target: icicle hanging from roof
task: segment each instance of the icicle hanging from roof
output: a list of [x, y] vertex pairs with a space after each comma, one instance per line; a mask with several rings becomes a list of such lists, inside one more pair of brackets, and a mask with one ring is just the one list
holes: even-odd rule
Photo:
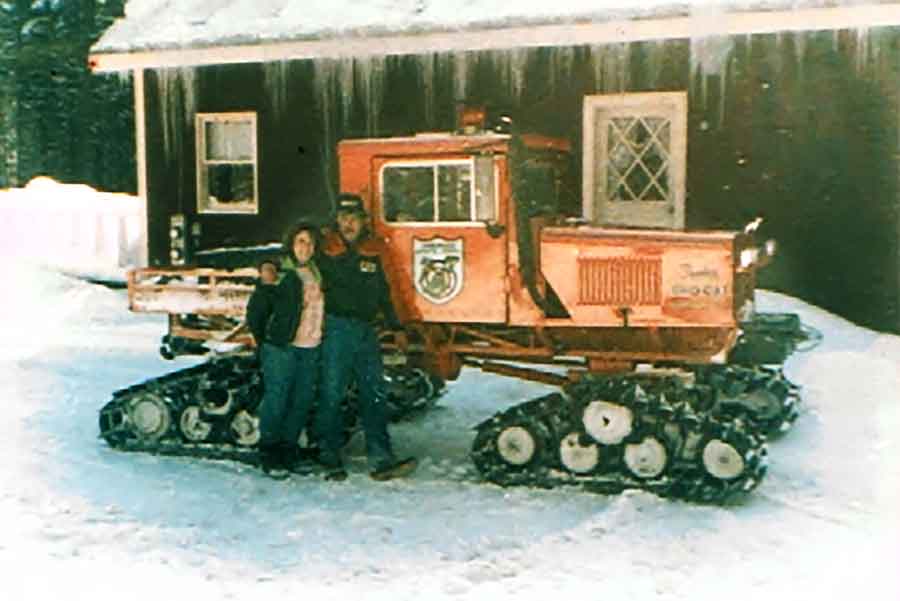
[[795, 58], [797, 62], [798, 72], [800, 79], [802, 79], [804, 70], [806, 49], [807, 45], [807, 34], [802, 32], [795, 32], [793, 35], [794, 48]]
[[647, 57], [648, 77], [649, 81], [647, 82], [651, 88], [657, 88], [662, 77], [666, 55], [669, 50], [666, 40], [652, 40], [644, 43], [644, 47]]
[[157, 71], [158, 77], [158, 100], [160, 108], [159, 112], [162, 122], [161, 126], [163, 141], [163, 146], [166, 157], [171, 157], [173, 139], [175, 136], [173, 129], [174, 120], [173, 115], [175, 109], [173, 85], [174, 78], [172, 69], [161, 69]]
[[132, 85], [132, 70], [124, 70], [122, 71], [115, 72], [115, 76], [120, 86], [124, 87]]
[[197, 93], [196, 80], [196, 69], [189, 67], [183, 67], [179, 69], [179, 76], [181, 83], [181, 87], [184, 116], [186, 130], [193, 130], [193, 125], [196, 112], [197, 101], [196, 98]]
[[[167, 157], [173, 156], [180, 151], [183, 131], [192, 131], [196, 109], [196, 98], [195, 69], [188, 67], [179, 68], [159, 69], [158, 74], [159, 85], [158, 92], [163, 135], [164, 149]], [[179, 124], [179, 119], [183, 119], [183, 124]]]
[[727, 91], [729, 79], [728, 74], [729, 69], [728, 68], [730, 63], [733, 72], [734, 61], [737, 60], [732, 57], [725, 65], [719, 79], [718, 125], [720, 130], [724, 128], [724, 124], [726, 113], [726, 105]]
[[525, 84], [526, 70], [529, 57], [529, 50], [522, 48], [507, 49], [491, 51], [491, 61], [494, 70], [503, 82], [508, 99], [516, 105], [520, 105]]
[[470, 56], [470, 53], [464, 52], [454, 52], [451, 54], [453, 65], [454, 97], [454, 102], [463, 102], [467, 100], [468, 86], [468, 82], [470, 67], [474, 57]]
[[[334, 114], [339, 109], [334, 100], [335, 87], [340, 79], [341, 71], [345, 68], [339, 61], [331, 59], [320, 59], [311, 62], [313, 70], [313, 88], [318, 107], [323, 129], [320, 148], [321, 156], [321, 163], [324, 167], [321, 172], [324, 179], [324, 189], [332, 193], [332, 181], [331, 176], [334, 151], [337, 141]], [[338, 87], [338, 92], [350, 97], [353, 91], [345, 92], [342, 87]], [[343, 119], [347, 119], [346, 112]]]
[[343, 57], [334, 62], [334, 75], [339, 86], [339, 92], [341, 96], [342, 118], [343, 127], [346, 132], [349, 127], [352, 116], [353, 102], [355, 91], [354, 62], [352, 57]]
[[551, 90], [557, 90], [565, 86], [572, 76], [573, 66], [575, 55], [575, 49], [571, 46], [561, 46], [549, 48], [549, 56], [550, 82]]
[[699, 85], [701, 90], [702, 106], [706, 108], [708, 99], [707, 86], [707, 79], [712, 76], [717, 75], [721, 78], [727, 77], [727, 66], [734, 47], [734, 39], [728, 36], [710, 36], [708, 37], [692, 38], [690, 42], [690, 68], [691, 78], [699, 78]]
[[860, 27], [855, 30], [855, 64], [857, 74], [862, 74], [869, 62], [871, 51], [869, 28], [865, 27]]
[[590, 58], [594, 72], [594, 90], [606, 93], [624, 92], [630, 84], [629, 68], [630, 56], [630, 45], [625, 43], [600, 46], [591, 46], [590, 51]]
[[379, 129], [379, 119], [383, 103], [384, 85], [387, 60], [385, 56], [367, 56], [354, 59], [355, 87], [359, 92], [362, 103], [365, 108], [366, 122], [366, 128], [368, 135], [372, 136], [376, 135]]
[[287, 86], [290, 74], [290, 63], [287, 61], [280, 61], [276, 62], [267, 62], [263, 64], [264, 74], [264, 84], [272, 106], [277, 114], [281, 114], [285, 109], [287, 105]]
[[438, 59], [435, 53], [418, 54], [413, 57], [416, 62], [421, 83], [421, 88], [423, 92], [425, 121], [427, 129], [436, 127], [436, 101], [437, 65]]

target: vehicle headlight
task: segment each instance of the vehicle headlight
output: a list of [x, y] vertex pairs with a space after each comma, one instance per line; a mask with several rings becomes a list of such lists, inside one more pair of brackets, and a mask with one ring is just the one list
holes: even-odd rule
[[740, 268], [746, 269], [757, 262], [759, 254], [759, 249], [754, 247], [748, 248], [741, 251], [739, 256], [740, 262]]

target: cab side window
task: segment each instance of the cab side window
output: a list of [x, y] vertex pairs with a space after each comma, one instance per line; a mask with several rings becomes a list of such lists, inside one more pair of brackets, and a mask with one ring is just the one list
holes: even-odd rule
[[400, 223], [470, 223], [494, 219], [496, 211], [492, 160], [485, 162], [480, 158], [409, 163], [389, 163], [383, 167], [381, 181], [384, 217], [387, 222]]

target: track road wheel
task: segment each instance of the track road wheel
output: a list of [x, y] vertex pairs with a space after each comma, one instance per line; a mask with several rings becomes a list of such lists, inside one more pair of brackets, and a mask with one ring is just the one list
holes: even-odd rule
[[600, 462], [600, 450], [598, 444], [588, 441], [583, 441], [586, 436], [578, 432], [572, 432], [561, 439], [559, 451], [560, 462], [567, 470], [576, 474], [585, 474], [594, 470]]
[[213, 430], [213, 425], [209, 422], [202, 419], [200, 406], [192, 405], [185, 408], [181, 413], [179, 420], [179, 429], [186, 440], [197, 443], [208, 441]]
[[128, 417], [134, 432], [141, 439], [152, 441], [162, 438], [170, 428], [172, 421], [171, 412], [164, 398], [155, 393], [147, 392], [137, 396], [129, 402]]
[[731, 480], [741, 475], [744, 471], [745, 466], [743, 458], [736, 448], [732, 445], [719, 439], [712, 439], [705, 444], [702, 453], [702, 463], [707, 473], [719, 480]]
[[626, 467], [635, 476], [642, 479], [655, 478], [662, 474], [667, 466], [668, 454], [664, 445], [655, 437], [647, 436], [640, 443], [626, 444], [624, 452], [624, 459]]
[[243, 410], [236, 413], [231, 421], [229, 430], [232, 438], [237, 445], [245, 447], [256, 445], [260, 440], [259, 418], [251, 415], [246, 411]]
[[619, 445], [633, 430], [633, 415], [631, 409], [622, 405], [600, 400], [589, 402], [583, 411], [582, 418], [583, 424], [587, 433], [598, 442], [604, 445]]

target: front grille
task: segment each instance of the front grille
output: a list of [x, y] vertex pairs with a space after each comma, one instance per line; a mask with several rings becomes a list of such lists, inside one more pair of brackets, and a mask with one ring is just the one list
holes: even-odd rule
[[579, 305], [600, 305], [623, 306], [654, 305], [660, 304], [662, 300], [661, 280], [662, 267], [660, 258], [579, 258], [578, 262], [579, 284]]

